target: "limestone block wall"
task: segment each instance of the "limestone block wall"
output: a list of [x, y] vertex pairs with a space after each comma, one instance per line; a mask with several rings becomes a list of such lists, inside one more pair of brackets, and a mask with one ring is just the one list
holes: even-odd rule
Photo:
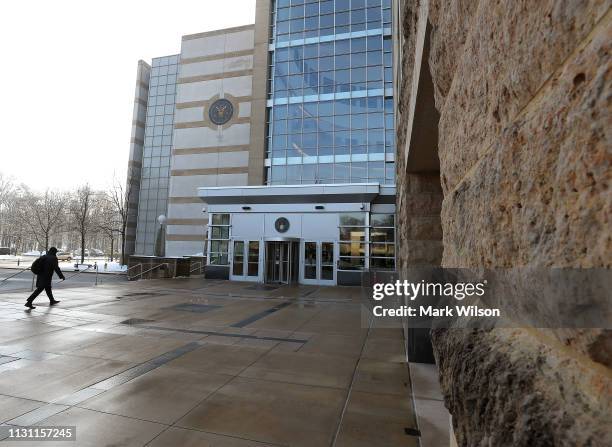
[[[181, 54], [174, 125], [168, 212], [168, 232], [166, 238], [166, 253], [171, 256], [188, 255], [206, 252], [205, 241], [208, 220], [203, 210], [205, 205], [197, 196], [197, 188], [211, 186], [239, 186], [248, 184], [249, 170], [254, 161], [250, 155], [251, 115], [253, 94], [254, 40], [254, 25], [237, 27], [184, 36], [182, 40]], [[209, 112], [212, 104], [221, 97], [232, 104], [233, 114], [230, 120], [223, 125], [216, 125], [210, 119]]]
[[[429, 53], [427, 61], [434, 86], [434, 101], [441, 118], [438, 126], [443, 247], [442, 264], [447, 267], [612, 267], [611, 219], [612, 197], [609, 190], [612, 152], [610, 131], [612, 15], [609, 2], [596, 0], [538, 1], [406, 0], [402, 20], [403, 73], [398, 134], [398, 181], [407, 195], [412, 174], [406, 174], [402, 152], [411, 112], [410, 102], [416, 50], [419, 46], [419, 20], [428, 20]], [[453, 416], [458, 446], [509, 445], [611, 445], [612, 336], [608, 330], [565, 330], [509, 329], [492, 331], [442, 330], [433, 333], [433, 342], [446, 404]], [[400, 246], [413, 237], [404, 219], [401, 226]], [[411, 265], [411, 251], [400, 250], [400, 269]], [[413, 199], [399, 198], [398, 210], [404, 216]]]

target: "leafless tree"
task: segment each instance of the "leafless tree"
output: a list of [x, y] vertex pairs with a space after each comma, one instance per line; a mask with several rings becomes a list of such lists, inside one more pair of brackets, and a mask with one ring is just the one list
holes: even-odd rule
[[96, 226], [102, 234], [104, 234], [110, 241], [110, 261], [112, 262], [114, 258], [114, 246], [115, 238], [120, 234], [121, 222], [121, 217], [118, 212], [113, 201], [110, 198], [108, 193], [99, 198], [97, 202], [97, 213]]
[[71, 227], [77, 232], [80, 237], [81, 259], [81, 263], [84, 263], [85, 252], [87, 237], [94, 229], [95, 215], [96, 211], [95, 200], [95, 193], [87, 183], [79, 188], [73, 196], [70, 205]]
[[19, 224], [28, 229], [30, 234], [34, 237], [40, 248], [48, 249], [50, 240], [59, 230], [63, 222], [67, 198], [64, 194], [47, 189], [44, 194], [40, 195], [34, 193], [24, 188], [23, 197], [19, 202], [19, 206], [15, 210], [17, 220]]
[[[8, 216], [7, 212], [9, 206], [10, 198], [14, 191], [14, 186], [10, 178], [4, 175], [0, 171], [0, 245], [5, 245], [5, 240], [10, 239], [8, 229]], [[9, 240], [7, 245], [11, 245]]]
[[14, 185], [11, 179], [7, 176], [0, 172], [0, 208], [5, 205], [7, 200], [10, 195], [14, 190]]
[[127, 263], [125, 258], [126, 236], [127, 227], [130, 214], [130, 209], [129, 204], [134, 191], [132, 184], [129, 180], [132, 176], [128, 172], [128, 182], [125, 184], [115, 178], [113, 179], [113, 183], [107, 194], [115, 209], [119, 220], [119, 225], [117, 229], [121, 239], [120, 258], [121, 264], [125, 265]]

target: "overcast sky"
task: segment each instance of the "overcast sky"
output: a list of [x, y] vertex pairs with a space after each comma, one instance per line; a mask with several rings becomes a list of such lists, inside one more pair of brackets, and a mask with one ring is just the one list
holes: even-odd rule
[[112, 180], [113, 174], [124, 177], [128, 156], [137, 61], [142, 59], [150, 63], [152, 57], [179, 53], [181, 35], [254, 23], [255, 0], [178, 0], [172, 1], [150, 0], [108, 0], [101, 2], [78, 0], [21, 0], [2, 4], [0, 16], [0, 85], [2, 89], [0, 108], [0, 171], [38, 190], [48, 188], [69, 189], [87, 181], [96, 188], [105, 188]]

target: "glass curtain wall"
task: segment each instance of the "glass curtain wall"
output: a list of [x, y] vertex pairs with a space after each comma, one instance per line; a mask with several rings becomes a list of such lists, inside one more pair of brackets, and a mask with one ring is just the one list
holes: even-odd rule
[[268, 106], [267, 184], [310, 184], [319, 183], [378, 182], [382, 184], [394, 184], [395, 166], [395, 138], [393, 108], [393, 85], [391, 19], [391, 0], [273, 0], [272, 37], [270, 45], [270, 70]]
[[157, 219], [160, 214], [167, 214], [168, 189], [170, 173], [170, 164], [176, 89], [177, 82], [179, 56], [175, 55], [152, 59], [152, 65], [148, 101], [142, 171], [136, 235], [136, 254], [153, 255], [158, 224]]

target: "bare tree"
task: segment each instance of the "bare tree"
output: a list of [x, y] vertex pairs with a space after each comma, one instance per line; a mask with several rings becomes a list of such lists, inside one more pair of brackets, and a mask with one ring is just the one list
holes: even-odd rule
[[14, 192], [14, 186], [10, 178], [4, 176], [0, 171], [0, 245], [4, 245], [7, 240], [10, 247], [10, 243], [9, 220], [8, 210], [11, 197]]
[[66, 198], [63, 194], [47, 189], [44, 194], [38, 195], [31, 192], [26, 188], [20, 205], [16, 210], [18, 222], [26, 228], [27, 228], [38, 244], [39, 248], [48, 249], [50, 240], [59, 230], [64, 218], [64, 212], [66, 205]]
[[13, 183], [11, 179], [0, 172], [0, 207], [6, 204], [8, 198], [15, 188]]
[[115, 237], [120, 234], [121, 222], [121, 218], [115, 206], [108, 193], [103, 196], [101, 196], [97, 204], [98, 213], [97, 213], [96, 226], [102, 234], [104, 234], [110, 241], [110, 261], [114, 261], [114, 247]]
[[95, 201], [95, 194], [89, 185], [85, 184], [79, 188], [72, 198], [70, 205], [70, 213], [72, 220], [72, 228], [80, 235], [81, 258], [81, 263], [84, 263], [85, 251], [87, 237], [94, 227], [95, 218], [94, 213], [96, 212]]
[[129, 203], [133, 193], [133, 189], [132, 184], [129, 180], [131, 177], [130, 172], [128, 172], [128, 180], [125, 186], [122, 182], [114, 178], [111, 188], [107, 193], [110, 200], [114, 205], [119, 221], [119, 225], [117, 229], [121, 238], [120, 259], [121, 264], [124, 265], [127, 263], [125, 257], [126, 235], [127, 227], [129, 216]]

